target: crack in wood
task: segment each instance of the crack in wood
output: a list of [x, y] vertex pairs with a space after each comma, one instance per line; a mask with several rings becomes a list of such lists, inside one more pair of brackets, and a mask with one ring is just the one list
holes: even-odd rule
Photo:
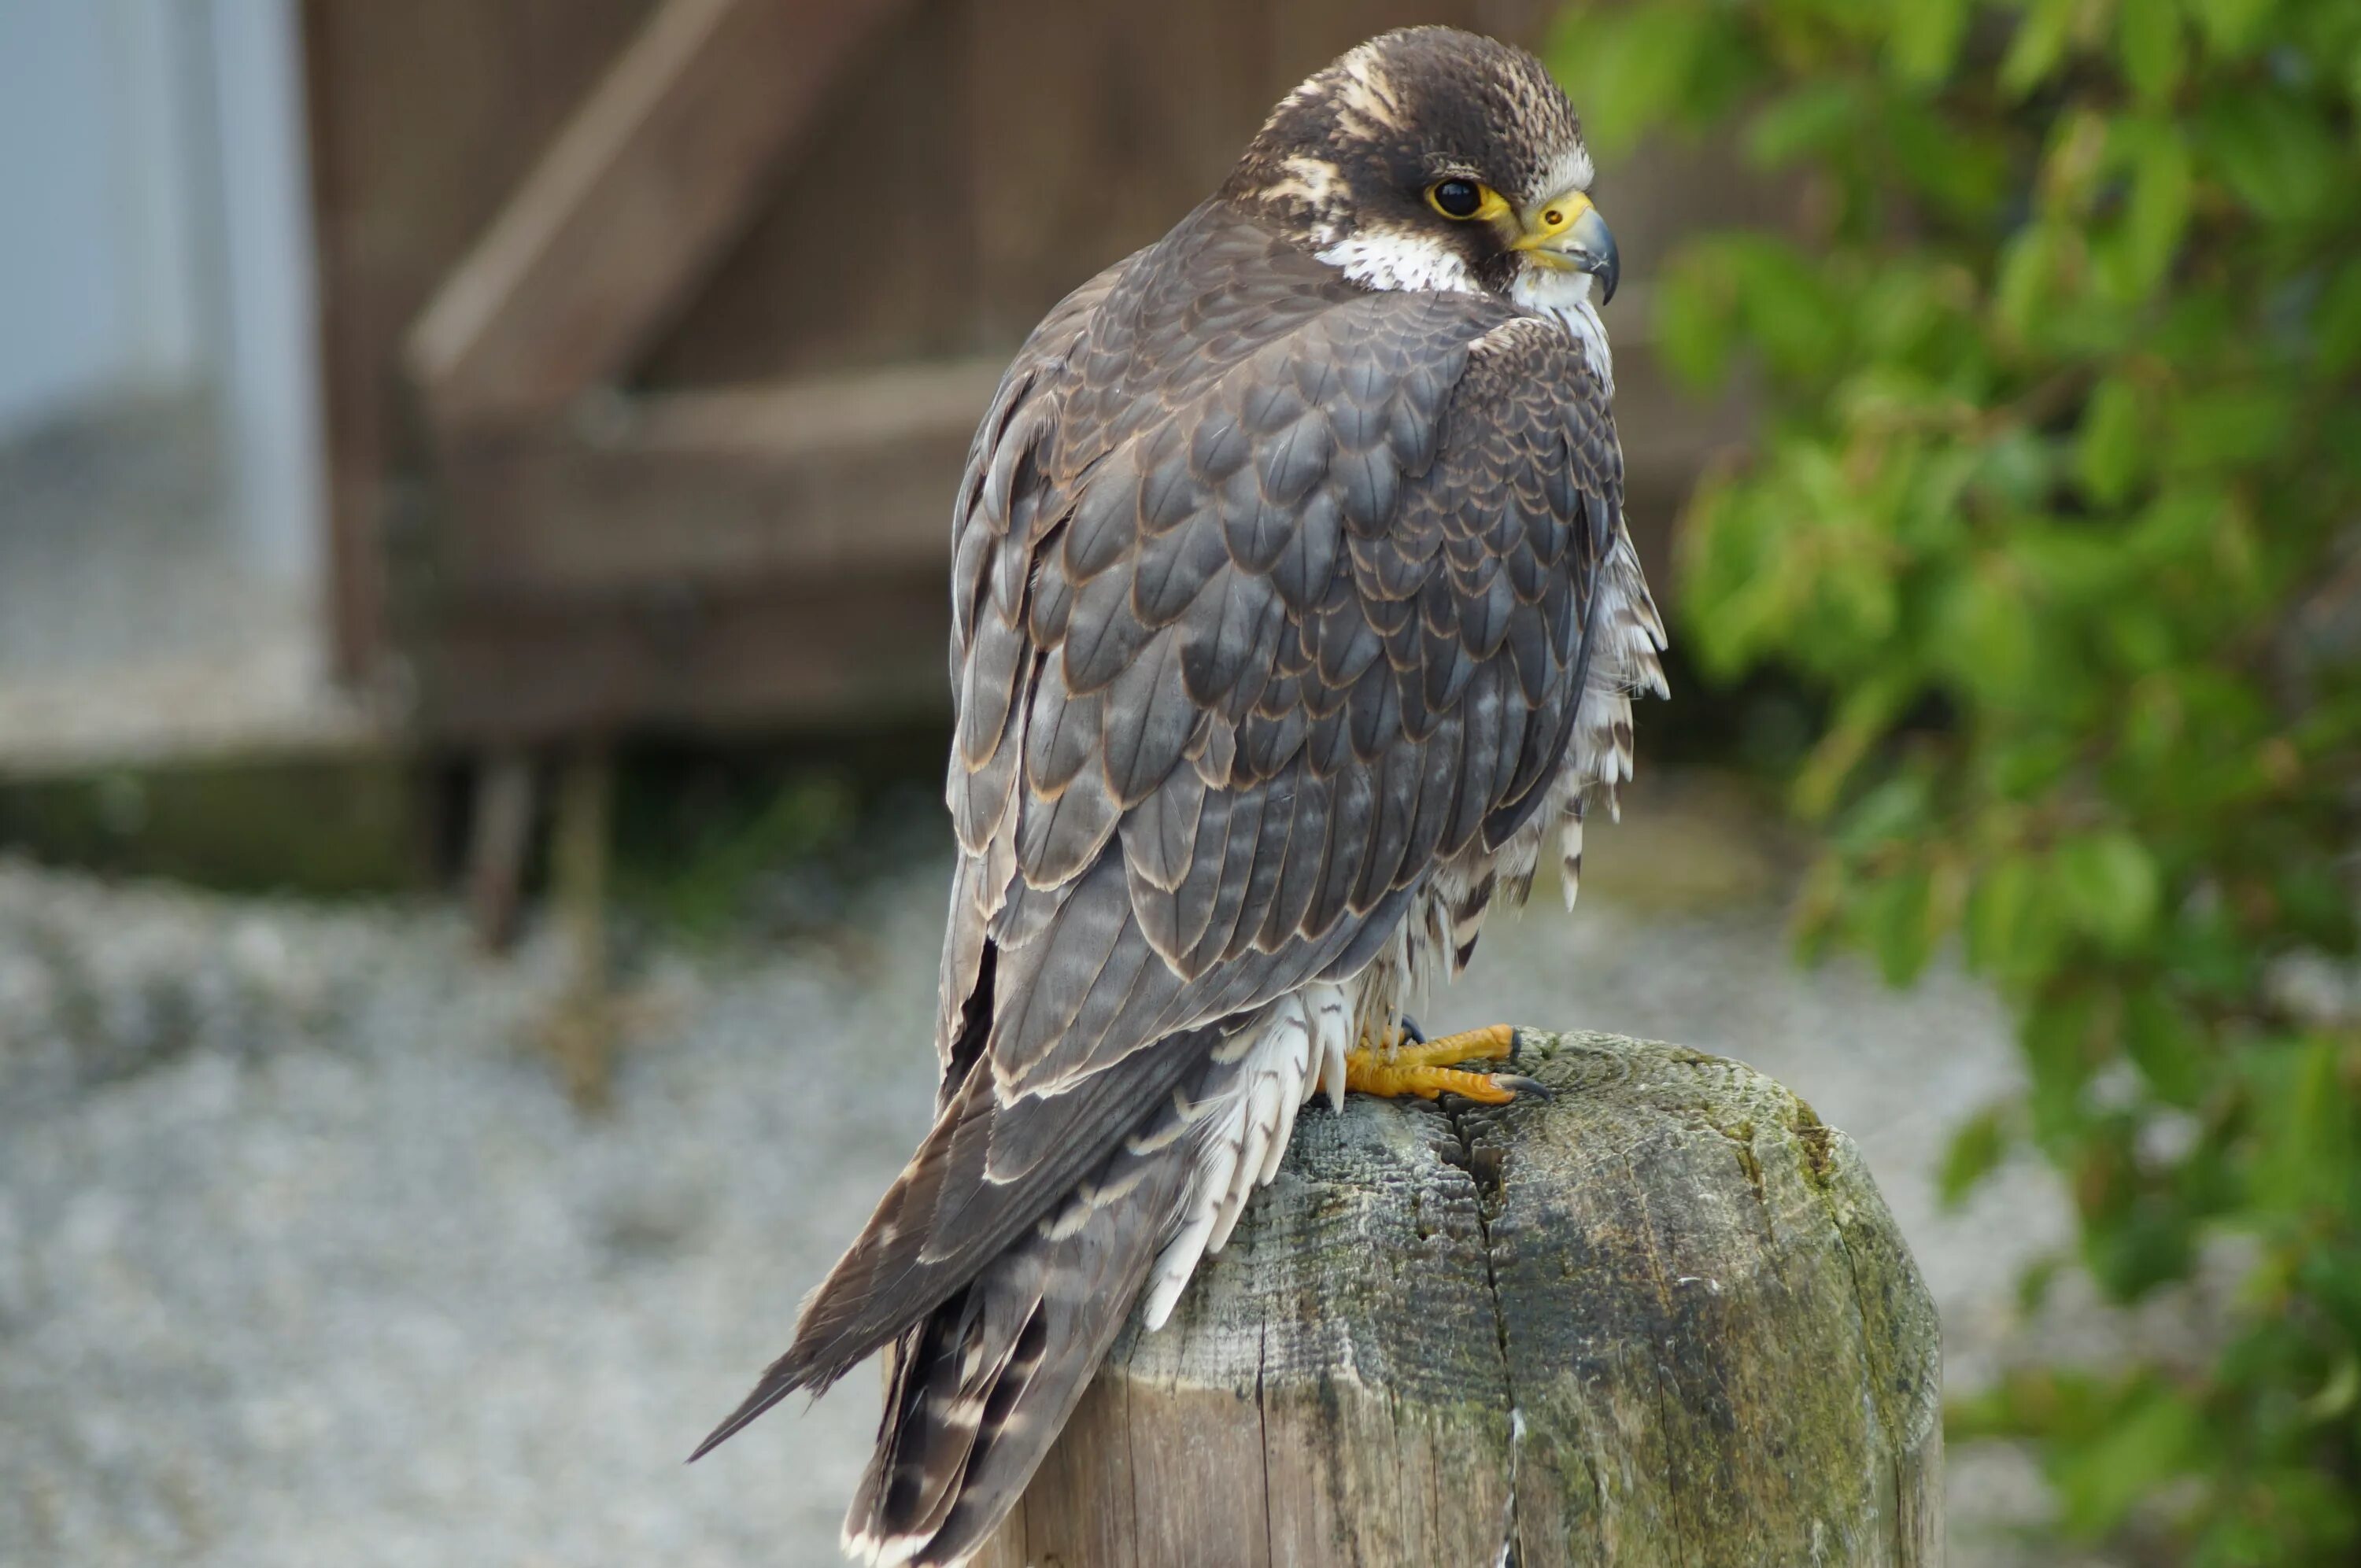
[[1493, 1249], [1492, 1220], [1506, 1204], [1506, 1152], [1488, 1145], [1479, 1147], [1473, 1140], [1466, 1118], [1468, 1102], [1460, 1101], [1444, 1108], [1459, 1158], [1444, 1155], [1446, 1162], [1466, 1172], [1477, 1189], [1476, 1214], [1484, 1263], [1488, 1299], [1491, 1307], [1504, 1383], [1508, 1391], [1510, 1428], [1503, 1540], [1495, 1568], [1518, 1568], [1518, 1464], [1522, 1431], [1508, 1320], [1499, 1293], [1498, 1269]]

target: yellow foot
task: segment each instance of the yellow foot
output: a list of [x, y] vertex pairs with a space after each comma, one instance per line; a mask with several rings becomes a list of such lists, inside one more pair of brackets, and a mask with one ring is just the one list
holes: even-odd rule
[[1475, 1059], [1513, 1058], [1516, 1047], [1514, 1027], [1501, 1024], [1429, 1040], [1356, 1048], [1346, 1053], [1346, 1090], [1388, 1098], [1413, 1095], [1431, 1101], [1445, 1091], [1485, 1103], [1503, 1103], [1514, 1099], [1519, 1090], [1541, 1090], [1541, 1086], [1529, 1078], [1458, 1070], [1454, 1064]]

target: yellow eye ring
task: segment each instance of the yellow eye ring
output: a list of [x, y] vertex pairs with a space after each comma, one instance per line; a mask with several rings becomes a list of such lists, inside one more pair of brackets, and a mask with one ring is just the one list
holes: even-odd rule
[[1459, 176], [1440, 181], [1429, 187], [1426, 195], [1429, 204], [1440, 214], [1455, 221], [1466, 221], [1488, 216], [1506, 210], [1506, 203], [1494, 190], [1475, 181]]

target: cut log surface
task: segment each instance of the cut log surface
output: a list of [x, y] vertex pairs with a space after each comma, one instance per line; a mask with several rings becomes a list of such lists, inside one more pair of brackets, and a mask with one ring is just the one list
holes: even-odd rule
[[1127, 1329], [1009, 1523], [978, 1561], [985, 1568], [1699, 1568], [1939, 1564], [1942, 1541], [1939, 1335], [1932, 1302], [1856, 1147], [1787, 1090], [1741, 1064], [1675, 1047], [1597, 1035], [1524, 1033], [1520, 1065], [1554, 1091], [1495, 1110], [1353, 1099], [1340, 1115], [1307, 1107], [1279, 1179], [1251, 1204], [1224, 1254], [1204, 1265], [1164, 1331]]

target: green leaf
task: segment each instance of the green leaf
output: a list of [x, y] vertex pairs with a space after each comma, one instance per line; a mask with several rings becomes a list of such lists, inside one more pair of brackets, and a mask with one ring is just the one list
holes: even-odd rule
[[1923, 835], [1930, 802], [1927, 780], [1915, 773], [1905, 773], [1884, 779], [1857, 800], [1844, 815], [1834, 837], [1840, 847], [1857, 853], [1886, 845], [1910, 841]]
[[1669, 269], [1656, 292], [1653, 313], [1654, 348], [1665, 365], [1691, 390], [1706, 394], [1719, 389], [1727, 379], [1736, 338], [1727, 271], [1709, 253], [1691, 253]]
[[2007, 1155], [2011, 1140], [2001, 1111], [1989, 1107], [1971, 1115], [1955, 1130], [1949, 1145], [1938, 1178], [1938, 1190], [1941, 1202], [1949, 1210], [1960, 1207], [1976, 1186], [1997, 1167]]
[[[1884, 733], [1890, 721], [1918, 688], [1910, 667], [1897, 660], [1877, 674], [1853, 686], [1823, 737], [1796, 773], [1792, 794], [1796, 811], [1807, 820], [1824, 820], [1833, 810], [1846, 782]], [[1880, 809], [1893, 809], [1894, 828], [1874, 819], [1866, 802], [1855, 809], [1848, 832], [1884, 834], [1901, 830], [1921, 807], [1922, 796], [1915, 785], [1897, 781], [1873, 799]]]
[[1760, 345], [1775, 373], [1802, 381], [1817, 377], [1843, 348], [1849, 317], [1822, 261], [1784, 241], [1764, 236], [1735, 238], [1722, 248], [1741, 316], [1751, 339]]
[[1548, 60], [1581, 108], [1587, 142], [1595, 154], [1610, 158], [1631, 148], [1646, 132], [1677, 117], [1683, 111], [1712, 18], [1688, 6], [1661, 4], [1626, 8], [1583, 8], [1565, 12], [1547, 48]]
[[2077, 442], [2077, 474], [2083, 491], [2103, 506], [2114, 506], [2125, 499], [2139, 477], [2146, 458], [2137, 390], [2127, 378], [2118, 375], [2101, 381], [2087, 403]]
[[2342, 1053], [2334, 1040], [2318, 1040], [2269, 1051], [2249, 1065], [2256, 1080], [2259, 1112], [2271, 1135], [2257, 1155], [2253, 1185], [2257, 1201], [2291, 1215], [2353, 1209], [2351, 1188], [2361, 1149], [2355, 1101], [2343, 1081]]
[[1767, 167], [1781, 167], [1806, 156], [1823, 153], [1857, 131], [1862, 118], [1863, 98], [1856, 85], [1848, 80], [1810, 83], [1774, 100], [1757, 115], [1748, 127], [1745, 147], [1751, 160]]
[[2049, 973], [2062, 951], [2064, 933], [2058, 909], [2045, 894], [2042, 862], [2026, 855], [2009, 853], [1984, 869], [1971, 892], [1966, 909], [1966, 934], [1970, 962], [2011, 990], [2021, 988]]
[[1994, 296], [1994, 312], [2002, 326], [2015, 338], [2030, 342], [2043, 341], [2059, 302], [2058, 280], [2061, 239], [2058, 230], [2048, 224], [2036, 224], [2021, 229], [2003, 248]]
[[2026, 914], [2033, 906], [2037, 885], [2033, 863], [2022, 856], [2009, 856], [1993, 864], [1979, 877], [1970, 895], [1966, 926], [1968, 959], [1977, 969], [1991, 971], [2006, 966], [2015, 953]]
[[[2168, 1282], [2186, 1277], [2193, 1256], [2191, 1218], [2183, 1210], [2138, 1193], [2128, 1154], [2109, 1153], [2107, 1157], [2123, 1190], [2112, 1206], [2101, 1212], [2086, 1210], [2082, 1253], [2085, 1265], [2112, 1300], [2133, 1301]], [[2106, 1136], [2120, 1142], [2124, 1135], [2120, 1124], [2109, 1126]]]
[[2171, 663], [2178, 651], [2172, 624], [2155, 603], [2136, 601], [2121, 606], [2104, 623], [2103, 641], [2121, 668], [2141, 674], [2161, 671]]
[[2017, 576], [2038, 586], [2052, 603], [2073, 609], [2090, 608], [2111, 609], [2114, 597], [2124, 589], [2135, 566], [2112, 540], [2088, 528], [2028, 518], [2013, 541], [2013, 564]]
[[2153, 107], [2168, 99], [2180, 80], [2184, 63], [2181, 22], [2175, 0], [2120, 0], [2117, 19], [2117, 50], [2127, 79], [2140, 103]]
[[2023, 1042], [2031, 1082], [2027, 1100], [2032, 1135], [2054, 1160], [2076, 1149], [2090, 1132], [2082, 1094], [2095, 1065], [2092, 1045], [2096, 1010], [2090, 997], [2072, 989], [2072, 977], [2054, 975], [2025, 1007], [2022, 1026]]
[[2091, 1541], [2120, 1526], [2137, 1503], [2193, 1463], [2208, 1442], [2206, 1424], [2195, 1406], [2160, 1387], [2151, 1387], [2110, 1418], [2099, 1432], [2053, 1465], [2052, 1475], [2065, 1507], [2063, 1522], [2070, 1537]]
[[2361, 259], [2345, 261], [2323, 292], [2315, 318], [2312, 337], [2321, 370], [2331, 377], [2346, 373], [2361, 363]]
[[2065, 1260], [2053, 1254], [2039, 1255], [2027, 1266], [2018, 1281], [2015, 1298], [2019, 1312], [2029, 1318], [2041, 1311], [2048, 1303], [2059, 1273], [2065, 1267]]
[[2194, 185], [2191, 156], [2177, 127], [2163, 122], [2129, 123], [2120, 128], [2130, 148], [2133, 174], [2129, 203], [2122, 231], [2127, 275], [2120, 280], [2119, 295], [2132, 299], [2144, 298], [2162, 281], [2181, 244], [2191, 214]]
[[1978, 133], [1935, 104], [1908, 99], [1893, 99], [1882, 105], [1873, 132], [1909, 186], [1942, 211], [1965, 217], [1986, 217], [1999, 207], [2006, 192], [2014, 152], [2004, 138]]
[[2203, 149], [2239, 198], [2261, 216], [2275, 223], [2303, 223], [2322, 214], [2338, 191], [2345, 172], [2337, 141], [2322, 119], [2289, 95], [2265, 89], [2223, 93], [2210, 101], [2202, 120]]
[[2249, 50], [2258, 37], [2263, 24], [2271, 16], [2279, 0], [2185, 0], [2213, 53], [2223, 59], [2237, 59]]
[[1898, 987], [1910, 984], [1922, 972], [1930, 957], [1938, 933], [1930, 874], [1922, 867], [1914, 867], [1882, 879], [1868, 895], [1860, 911], [1882, 974], [1888, 984]]
[[1888, 7], [1890, 58], [1896, 75], [1905, 83], [1917, 86], [1931, 86], [1950, 74], [1971, 8], [1966, 0], [1911, 0]]
[[2011, 44], [2001, 67], [2000, 81], [2004, 92], [2012, 98], [2022, 98], [2048, 79], [2062, 63], [2080, 0], [2032, 0], [2011, 38]]
[[2139, 989], [2127, 996], [2125, 1019], [2125, 1042], [2127, 1054], [2160, 1097], [2175, 1105], [2194, 1106], [2207, 1087], [2206, 1042], [2194, 1023], [2170, 1000], [2155, 989]]
[[2053, 864], [2054, 880], [2067, 915], [2079, 927], [2113, 948], [2127, 948], [2146, 933], [2157, 912], [2161, 891], [2161, 878], [2150, 851], [2126, 832], [2113, 830], [2070, 838], [2057, 846]]
[[1955, 688], [1987, 705], [2005, 705], [2024, 695], [2030, 681], [2038, 677], [2038, 634], [2022, 584], [2013, 582], [2002, 563], [1989, 560], [1952, 577], [1942, 593], [1936, 620], [1938, 656]]
[[2298, 411], [2290, 396], [2284, 390], [2266, 386], [2215, 388], [2181, 393], [2168, 405], [2169, 444], [2164, 454], [2173, 470], [2186, 475], [2236, 468], [2265, 462], [2284, 451], [2295, 433]]

